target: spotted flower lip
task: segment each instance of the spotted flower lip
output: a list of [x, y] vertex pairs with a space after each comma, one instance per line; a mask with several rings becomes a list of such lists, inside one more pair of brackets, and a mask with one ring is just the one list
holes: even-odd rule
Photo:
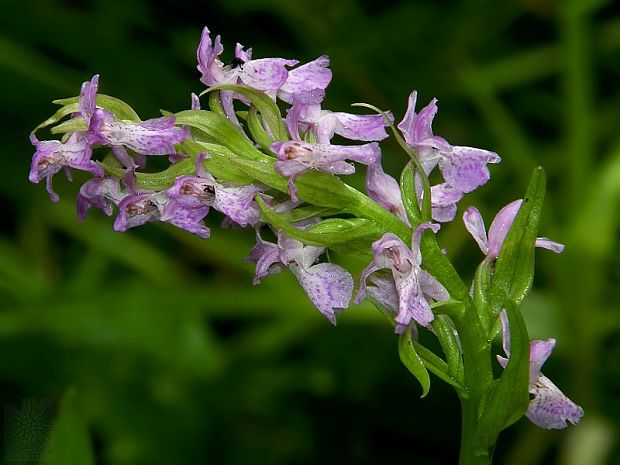
[[356, 146], [345, 146], [325, 144], [312, 144], [300, 141], [292, 141], [284, 142], [280, 141], [272, 144], [270, 148], [277, 156], [275, 167], [278, 172], [284, 176], [289, 177], [289, 194], [294, 201], [298, 200], [296, 194], [295, 179], [300, 175], [310, 170], [316, 170], [336, 174], [351, 174], [355, 172], [354, 166], [344, 160], [351, 160], [368, 165], [376, 162], [380, 155], [379, 145], [375, 142]]
[[431, 275], [421, 268], [421, 260], [420, 243], [422, 232], [426, 229], [430, 229], [434, 232], [439, 231], [439, 224], [423, 223], [413, 231], [411, 250], [400, 238], [391, 233], [387, 233], [372, 244], [373, 260], [362, 272], [360, 286], [354, 303], [360, 303], [366, 296], [366, 280], [374, 273], [385, 268], [391, 272], [398, 296], [398, 310], [395, 317], [396, 327], [396, 332], [401, 333], [414, 321], [423, 326], [427, 326], [435, 319], [430, 307], [429, 300], [443, 301], [449, 298], [447, 290]]
[[92, 147], [82, 132], [77, 132], [70, 135], [64, 143], [58, 140], [40, 141], [32, 133], [30, 139], [36, 150], [32, 160], [29, 176], [29, 180], [35, 184], [45, 178], [48, 192], [52, 201], [58, 201], [59, 197], [53, 189], [52, 184], [52, 179], [54, 175], [64, 168], [69, 179], [71, 175], [70, 168], [89, 172], [97, 176], [104, 176], [103, 167], [91, 159], [92, 153]]
[[404, 137], [407, 144], [413, 148], [419, 156], [420, 162], [427, 175], [438, 165], [445, 180], [450, 186], [464, 193], [470, 192], [484, 184], [490, 179], [490, 175], [487, 164], [499, 163], [501, 159], [496, 153], [478, 148], [451, 145], [443, 138], [433, 134], [432, 123], [437, 111], [437, 100], [434, 99], [418, 113], [415, 112], [417, 97], [417, 92], [413, 91], [410, 95], [406, 115], [398, 126]]
[[353, 291], [353, 280], [349, 272], [337, 265], [329, 263], [315, 263], [318, 258], [326, 249], [313, 246], [306, 246], [299, 241], [288, 237], [279, 231], [277, 244], [264, 241], [257, 230], [257, 243], [245, 261], [256, 263], [254, 282], [256, 286], [264, 276], [278, 273], [287, 268], [291, 270], [306, 293], [315, 306], [332, 324], [336, 325], [336, 315], [348, 307]]
[[329, 67], [330, 61], [328, 56], [321, 56], [316, 59], [290, 70], [289, 70], [287, 79], [283, 85], [279, 88], [277, 95], [280, 99], [290, 104], [294, 103], [296, 96], [310, 92], [323, 91], [327, 88], [332, 78], [332, 72]]
[[[467, 230], [472, 236], [484, 254], [492, 259], [497, 259], [504, 241], [513, 223], [522, 203], [522, 199], [518, 199], [508, 204], [500, 210], [493, 220], [489, 229], [488, 238], [483, 219], [479, 211], [474, 207], [469, 207], [462, 216]], [[560, 253], [564, 251], [564, 245], [544, 237], [536, 239], [535, 246]]]
[[[568, 426], [568, 422], [575, 424], [579, 422], [584, 413], [583, 409], [574, 403], [563, 394], [552, 381], [541, 373], [541, 368], [550, 355], [557, 342], [553, 339], [537, 340], [531, 342], [530, 347], [529, 393], [533, 395], [526, 413], [527, 418], [538, 426], [545, 429], [561, 429]], [[506, 357], [510, 357], [510, 330], [507, 316], [505, 310], [500, 315], [503, 332], [503, 347]], [[505, 368], [509, 359], [498, 355], [497, 357], [500, 364]]]

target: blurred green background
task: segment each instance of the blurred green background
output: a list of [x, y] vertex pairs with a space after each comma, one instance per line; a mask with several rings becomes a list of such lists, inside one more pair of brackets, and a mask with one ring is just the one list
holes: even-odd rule
[[[33, 150], [27, 139], [30, 130], [56, 110], [50, 100], [78, 94], [81, 82], [100, 72], [102, 92], [126, 100], [145, 118], [190, 107], [190, 92], [203, 90], [195, 66], [195, 51], [203, 25], [222, 35], [228, 60], [237, 41], [254, 48], [255, 57], [281, 56], [306, 61], [328, 53], [335, 74], [325, 106], [345, 112], [351, 102], [366, 101], [403, 116], [409, 91], [418, 88], [423, 104], [436, 95], [441, 103], [434, 130], [453, 143], [497, 150], [504, 162], [492, 167], [492, 182], [463, 199], [461, 210], [475, 203], [489, 221], [500, 207], [523, 194], [532, 169], [540, 163], [548, 172], [549, 188], [541, 234], [568, 244], [561, 256], [538, 252], [536, 287], [524, 306], [532, 337], [559, 340], [544, 372], [587, 413], [580, 425], [563, 432], [545, 432], [522, 420], [500, 436], [496, 464], [619, 465], [620, 390], [619, 231], [617, 225], [620, 188], [620, 2], [598, 0], [444, 1], [364, 0], [240, 0], [230, 1], [0, 0], [1, 159], [2, 232], [0, 238], [0, 398], [3, 409], [4, 460], [9, 464], [11, 441], [33, 421], [42, 428], [21, 444], [44, 442], [54, 421], [50, 453], [42, 461], [64, 465], [397, 463], [455, 464], [458, 455], [459, 407], [455, 394], [435, 378], [428, 398], [419, 399], [420, 388], [398, 360], [395, 338], [386, 322], [369, 306], [353, 306], [334, 328], [312, 307], [290, 273], [267, 278], [257, 289], [251, 285], [252, 267], [242, 261], [253, 244], [253, 231], [217, 229], [221, 217], [209, 215], [212, 238], [204, 241], [164, 225], [150, 225], [122, 234], [112, 232], [112, 220], [94, 211], [83, 224], [75, 218], [74, 199], [82, 177], [70, 184], [59, 174], [54, 182], [62, 201], [51, 204], [43, 187], [26, 181]], [[443, 228], [440, 241], [463, 275], [470, 278], [481, 255], [459, 220]], [[396, 175], [406, 160], [393, 144], [383, 149], [386, 168]], [[366, 264], [349, 263], [357, 272]]]

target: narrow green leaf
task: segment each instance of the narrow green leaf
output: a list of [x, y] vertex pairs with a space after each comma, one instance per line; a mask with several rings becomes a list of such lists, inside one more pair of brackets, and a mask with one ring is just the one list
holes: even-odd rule
[[224, 84], [211, 87], [202, 93], [224, 90], [232, 91], [240, 94], [249, 99], [263, 117], [266, 123], [276, 140], [286, 141], [289, 139], [286, 127], [283, 123], [281, 114], [279, 109], [275, 102], [265, 93], [247, 86]]
[[57, 110], [52, 116], [34, 128], [32, 132], [34, 133], [40, 129], [44, 128], [57, 123], [62, 119], [71, 114], [79, 112], [79, 107], [77, 103], [66, 105]]
[[[520, 209], [507, 235], [497, 260], [494, 274], [492, 279], [490, 291], [491, 296], [506, 293], [517, 305], [521, 302], [530, 290], [534, 275], [534, 249], [545, 193], [545, 177], [543, 169], [539, 167], [534, 170], [529, 186]], [[492, 306], [495, 316], [500, 309], [495, 298]]]
[[421, 213], [420, 211], [414, 184], [414, 172], [412, 163], [409, 162], [402, 171], [400, 180], [401, 196], [409, 220], [412, 225], [419, 225], [422, 221]]
[[510, 329], [510, 357], [507, 365], [498, 381], [492, 387], [479, 424], [484, 426], [490, 435], [496, 434], [518, 420], [526, 411], [529, 401], [528, 387], [529, 383], [529, 338], [523, 317], [511, 298], [505, 295], [503, 301], [508, 317]]
[[473, 299], [478, 315], [480, 315], [482, 321], [488, 334], [496, 319], [489, 307], [488, 298], [487, 296], [491, 280], [491, 272], [492, 262], [485, 259], [480, 264], [477, 269], [474, 279], [473, 294]]
[[315, 206], [308, 206], [304, 207], [302, 206], [287, 212], [283, 212], [279, 214], [279, 218], [289, 223], [292, 223], [316, 217], [329, 217], [343, 212], [339, 209], [327, 207]]
[[432, 324], [432, 327], [439, 341], [446, 358], [449, 375], [463, 385], [464, 378], [464, 367], [461, 352], [457, 338], [454, 331], [454, 325], [448, 316], [443, 314], [438, 314]]
[[407, 330], [399, 336], [398, 345], [399, 354], [401, 361], [410, 372], [416, 377], [422, 388], [422, 393], [421, 397], [425, 397], [430, 389], [430, 377], [427, 369], [417, 352], [413, 344], [411, 331]]
[[54, 465], [94, 465], [95, 461], [91, 443], [86, 422], [83, 415], [82, 406], [78, 403], [77, 392], [73, 387], [65, 395], [61, 403], [58, 417], [52, 431], [47, 447], [48, 447], [46, 455], [50, 458], [45, 462]]
[[220, 96], [220, 92], [212, 92], [209, 96], [209, 107], [211, 111], [216, 113], [224, 118], [228, 119], [228, 118], [224, 110], [222, 105]]

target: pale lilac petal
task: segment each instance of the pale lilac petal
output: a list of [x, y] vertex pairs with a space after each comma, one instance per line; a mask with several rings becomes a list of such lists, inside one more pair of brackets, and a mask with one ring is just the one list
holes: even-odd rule
[[540, 375], [541, 377], [541, 369], [546, 360], [548, 359], [552, 352], [556, 342], [555, 339], [548, 339], [546, 340], [535, 340], [530, 343], [530, 353], [529, 358], [530, 362], [529, 377], [529, 384], [534, 384]]
[[500, 319], [502, 327], [502, 344], [504, 352], [508, 357], [510, 354], [510, 334], [509, 323], [506, 310], [504, 308], [500, 313]]
[[297, 60], [289, 60], [278, 58], [264, 58], [266, 59], [251, 60], [243, 64], [242, 68], [238, 75], [239, 79], [246, 85], [253, 88], [264, 91], [271, 90], [278, 90], [286, 81], [288, 76], [288, 72], [285, 66], [293, 66], [297, 64]]
[[424, 230], [429, 229], [435, 233], [439, 232], [441, 225], [433, 223], [426, 222], [421, 224], [413, 231], [412, 238], [412, 250], [414, 255], [417, 259], [417, 263], [419, 264], [421, 260], [420, 245], [422, 234]]
[[99, 75], [97, 74], [92, 77], [91, 81], [87, 81], [82, 84], [79, 102], [80, 113], [88, 125], [96, 107], [96, 99], [99, 82]]
[[196, 208], [190, 208], [180, 204], [173, 199], [171, 199], [166, 202], [159, 220], [167, 222], [196, 235], [202, 238], [209, 238], [210, 234], [210, 229], [204, 225], [203, 220], [209, 211], [209, 207], [205, 206]]
[[191, 93], [191, 109], [194, 110], [199, 110], [201, 109], [201, 105], [199, 97], [195, 93]]
[[209, 28], [204, 27], [201, 36], [200, 42], [197, 51], [197, 59], [198, 63], [197, 68], [201, 75], [200, 81], [207, 86], [212, 86], [218, 83], [222, 77], [222, 73], [221, 69], [223, 65], [217, 57], [223, 52], [223, 47], [221, 43], [221, 37], [218, 35], [215, 40], [215, 44], [211, 41]]
[[[367, 286], [366, 282], [370, 275], [376, 271], [377, 271], [383, 268], [381, 266], [377, 266], [373, 260], [362, 272], [360, 278], [360, 285], [354, 301], [356, 304], [360, 304], [366, 297]], [[398, 300], [396, 298], [396, 309], [398, 305]]]
[[337, 112], [332, 114], [337, 123], [334, 127], [335, 133], [350, 140], [371, 141], [379, 141], [388, 137], [385, 127], [386, 122], [382, 115], [357, 115], [341, 112]]
[[443, 285], [434, 277], [424, 270], [420, 269], [418, 273], [418, 278], [420, 286], [424, 294], [430, 297], [434, 300], [438, 302], [449, 300], [450, 297], [449, 293]]
[[582, 408], [574, 403], [569, 399], [545, 376], [541, 374], [534, 386], [530, 386], [530, 392], [534, 396], [529, 405], [526, 415], [534, 424], [545, 429], [561, 429], [566, 427], [568, 422], [575, 424], [580, 420], [584, 413]]
[[488, 243], [486, 230], [483, 219], [478, 209], [474, 207], [470, 207], [463, 213], [463, 220], [466, 228], [479, 246], [483, 254], [487, 255], [488, 249]]
[[113, 212], [113, 206], [118, 205], [125, 196], [121, 191], [119, 179], [112, 177], [104, 177], [102, 178], [93, 178], [84, 183], [81, 187], [77, 197], [77, 215], [80, 220], [84, 220], [88, 211], [92, 207], [100, 208], [107, 216], [111, 216]]
[[374, 163], [369, 165], [367, 170], [366, 181], [366, 188], [369, 197], [400, 218], [405, 224], [410, 225], [404, 206], [401, 195], [401, 191], [398, 182], [391, 176], [385, 173], [381, 165], [380, 158]]
[[246, 50], [244, 50], [243, 44], [237, 43], [235, 47], [235, 58], [243, 63], [247, 62], [247, 61], [251, 60], [252, 53], [252, 49], [250, 48]]
[[326, 56], [322, 56], [317, 59], [293, 69], [288, 72], [288, 77], [286, 81], [280, 88], [278, 95], [281, 99], [290, 104], [294, 103], [293, 97], [299, 94], [306, 93], [318, 89], [323, 90], [327, 88], [332, 78], [332, 73], [329, 67], [329, 58]]
[[437, 99], [434, 97], [428, 105], [421, 109], [415, 120], [415, 124], [413, 126], [413, 134], [416, 142], [422, 141], [425, 139], [434, 137], [432, 129], [432, 124], [438, 110], [437, 103]]
[[414, 132], [414, 128], [417, 117], [415, 110], [417, 99], [417, 91], [413, 91], [409, 96], [408, 100], [408, 104], [406, 113], [402, 121], [397, 126], [403, 135], [407, 144], [412, 145], [417, 141]]
[[487, 256], [497, 258], [507, 234], [511, 227], [522, 203], [521, 198], [510, 203], [501, 209], [495, 217], [489, 228], [488, 239], [488, 245]]
[[456, 204], [463, 196], [462, 192], [444, 183], [442, 183], [431, 187], [431, 194], [432, 216], [435, 221], [444, 222], [451, 222], [455, 217], [457, 208]]
[[555, 253], [562, 253], [565, 247], [564, 244], [559, 243], [551, 240], [545, 237], [541, 237], [536, 239], [535, 244], [536, 247], [543, 248], [551, 251]]
[[257, 243], [251, 251], [249, 256], [244, 259], [247, 262], [256, 264], [255, 274], [253, 280], [253, 284], [257, 285], [263, 277], [281, 272], [286, 266], [282, 263], [280, 258], [281, 252], [280, 247], [276, 244], [263, 240], [258, 230], [256, 233], [256, 239]]
[[259, 213], [258, 208], [254, 201], [255, 195], [262, 190], [254, 185], [244, 186], [227, 186], [219, 185], [215, 191], [215, 201], [214, 208], [228, 216], [232, 220], [239, 225], [243, 227], [256, 224], [259, 218]]
[[454, 146], [452, 152], [441, 157], [439, 164], [440, 169], [447, 183], [453, 187], [465, 193], [471, 192], [485, 183], [490, 179], [490, 174], [486, 164], [491, 163], [497, 163], [501, 160], [496, 153], [485, 150], [468, 147]]
[[[398, 293], [393, 278], [387, 277], [373, 276], [369, 278], [373, 286], [366, 286], [365, 280], [362, 281], [365, 287], [365, 291], [368, 295], [368, 297], [379, 305], [384, 309], [395, 314], [398, 312]], [[361, 294], [358, 291], [358, 296]], [[356, 296], [356, 303], [358, 303]]]
[[349, 272], [340, 266], [329, 263], [321, 263], [308, 268], [304, 268], [300, 266], [292, 266], [291, 268], [306, 293], [315, 306], [335, 325], [336, 321], [335, 315], [348, 307], [352, 296], [353, 288], [353, 280]]

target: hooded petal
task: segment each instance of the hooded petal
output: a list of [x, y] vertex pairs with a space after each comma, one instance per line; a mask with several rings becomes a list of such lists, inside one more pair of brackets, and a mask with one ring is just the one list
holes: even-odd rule
[[114, 223], [114, 230], [122, 232], [134, 227], [142, 225], [148, 222], [160, 220], [161, 214], [153, 193], [140, 193], [126, 196], [119, 204], [119, 212]]
[[221, 43], [221, 38], [218, 34], [215, 39], [215, 43], [213, 43], [210, 37], [210, 32], [208, 28], [204, 26], [201, 36], [200, 42], [197, 51], [197, 59], [198, 63], [197, 68], [201, 75], [200, 81], [207, 86], [212, 86], [220, 82], [223, 76], [222, 68], [224, 66], [218, 58], [223, 51], [223, 47]]
[[278, 273], [284, 269], [285, 267], [281, 260], [281, 252], [280, 247], [276, 244], [263, 240], [258, 230], [256, 231], [256, 239], [257, 243], [251, 251], [249, 256], [244, 259], [247, 262], [256, 264], [255, 274], [253, 280], [253, 284], [257, 285], [263, 277]]
[[488, 249], [488, 243], [486, 230], [483, 219], [478, 209], [474, 207], [470, 207], [463, 213], [463, 219], [466, 229], [472, 236], [479, 246], [483, 254], [487, 255]]
[[497, 258], [507, 234], [514, 221], [522, 202], [521, 198], [510, 203], [501, 209], [495, 217], [489, 228], [488, 239], [488, 249], [486, 254], [494, 258]]
[[92, 207], [100, 208], [107, 216], [111, 216], [113, 212], [113, 206], [118, 205], [125, 195], [121, 191], [119, 179], [114, 177], [105, 177], [101, 178], [92, 178], [83, 184], [77, 196], [77, 215], [80, 220], [84, 220], [88, 210]]
[[490, 179], [490, 174], [486, 164], [491, 163], [497, 163], [501, 160], [496, 153], [485, 150], [468, 147], [454, 146], [452, 152], [443, 154], [439, 161], [439, 167], [447, 183], [453, 187], [465, 193], [471, 192], [485, 183]]
[[173, 199], [169, 199], [163, 207], [163, 211], [159, 220], [167, 222], [196, 235], [202, 238], [209, 238], [210, 234], [210, 229], [204, 225], [203, 220], [209, 211], [209, 207], [205, 206], [194, 208], [188, 207], [179, 203]]
[[545, 376], [541, 375], [533, 386], [530, 387], [530, 392], [534, 397], [529, 404], [526, 416], [535, 424], [540, 427], [547, 429], [561, 429], [566, 427], [568, 422], [575, 424], [580, 420], [584, 413], [582, 408], [574, 403], [569, 399]]
[[88, 125], [96, 107], [96, 99], [99, 83], [99, 75], [97, 74], [92, 77], [91, 81], [87, 81], [82, 84], [79, 100], [80, 113]]
[[329, 263], [320, 263], [309, 268], [305, 268], [297, 265], [292, 266], [291, 268], [306, 293], [315, 306], [335, 325], [336, 323], [335, 315], [348, 307], [352, 296], [353, 288], [353, 280], [349, 272], [339, 266]]
[[549, 357], [555, 346], [556, 342], [554, 339], [549, 339], [545, 340], [535, 340], [530, 343], [530, 353], [529, 357], [530, 363], [529, 385], [534, 384], [541, 374], [541, 370], [542, 366]]
[[367, 170], [366, 181], [366, 188], [369, 197], [400, 218], [405, 224], [410, 225], [404, 206], [401, 195], [400, 187], [398, 183], [394, 178], [383, 171], [379, 158], [375, 163], [369, 165]]

